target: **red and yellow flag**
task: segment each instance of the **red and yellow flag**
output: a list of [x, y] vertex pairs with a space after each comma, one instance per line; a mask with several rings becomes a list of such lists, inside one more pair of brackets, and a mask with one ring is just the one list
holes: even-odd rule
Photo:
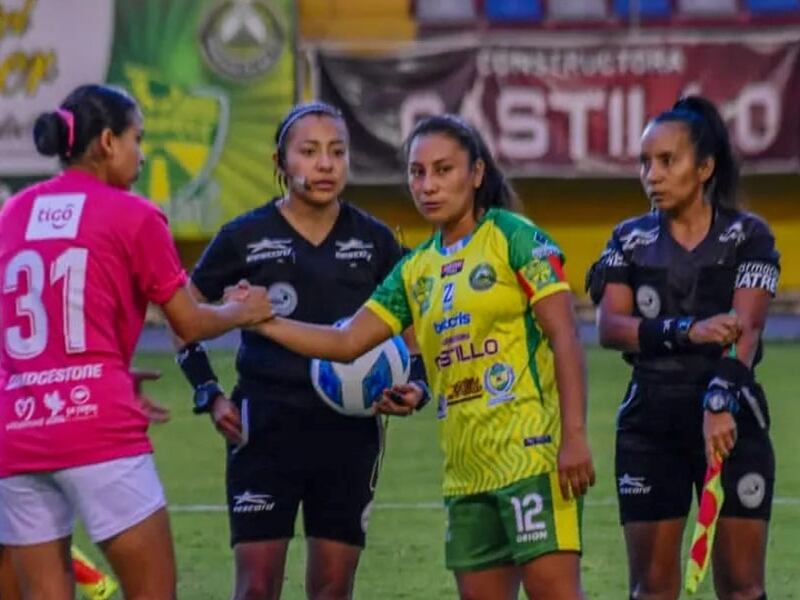
[[75, 575], [76, 584], [82, 595], [87, 600], [108, 600], [118, 588], [118, 585], [114, 578], [102, 572], [79, 550], [74, 545], [71, 549], [73, 566], [73, 570]]
[[686, 570], [685, 585], [686, 591], [691, 594], [695, 593], [703, 580], [708, 570], [716, 527], [724, 499], [724, 492], [721, 480], [721, 474], [723, 461], [718, 458], [707, 469], [699, 507]]

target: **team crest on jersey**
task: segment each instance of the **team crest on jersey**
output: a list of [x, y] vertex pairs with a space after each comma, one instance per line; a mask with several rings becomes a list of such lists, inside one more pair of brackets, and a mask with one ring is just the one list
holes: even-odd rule
[[83, 206], [86, 199], [86, 194], [51, 194], [37, 196], [32, 207], [25, 235], [25, 240], [68, 239], [75, 239], [81, 219]]
[[642, 285], [636, 289], [636, 300], [639, 311], [645, 318], [655, 318], [660, 314], [661, 308], [661, 299], [656, 289], [648, 285]]
[[291, 284], [284, 282], [278, 282], [269, 286], [268, 291], [268, 296], [272, 306], [273, 312], [277, 315], [285, 317], [291, 315], [297, 307], [298, 301], [298, 295], [295, 289]]
[[477, 291], [484, 291], [489, 289], [496, 283], [497, 275], [495, 269], [488, 263], [480, 263], [470, 272], [469, 279], [470, 286]]
[[494, 363], [491, 367], [487, 368], [484, 373], [484, 386], [491, 396], [488, 402], [488, 406], [494, 406], [514, 399], [514, 395], [509, 393], [512, 388], [515, 381], [515, 374], [513, 368], [509, 365], [505, 363]]
[[655, 242], [659, 236], [659, 227], [657, 226], [649, 230], [635, 229], [619, 238], [622, 244], [622, 250], [627, 251], [631, 250], [639, 246], [646, 246]]
[[732, 224], [719, 236], [718, 240], [722, 243], [733, 241], [735, 246], [739, 246], [747, 238], [743, 230], [743, 225], [741, 221], [737, 221]]
[[431, 296], [434, 284], [434, 279], [431, 277], [419, 277], [414, 283], [412, 287], [412, 296], [419, 308], [420, 315], [423, 315], [430, 308], [431, 300]]
[[287, 238], [272, 238], [264, 237], [262, 240], [247, 244], [248, 254], [246, 258], [247, 263], [257, 262], [267, 260], [279, 260], [292, 257], [294, 252], [291, 239]]
[[551, 283], [556, 283], [558, 279], [550, 263], [544, 260], [532, 260], [523, 269], [523, 275], [528, 282], [532, 285], [537, 292]]
[[346, 260], [353, 261], [358, 260], [371, 261], [374, 244], [354, 238], [344, 241], [335, 241], [336, 248], [335, 257], [338, 260]]

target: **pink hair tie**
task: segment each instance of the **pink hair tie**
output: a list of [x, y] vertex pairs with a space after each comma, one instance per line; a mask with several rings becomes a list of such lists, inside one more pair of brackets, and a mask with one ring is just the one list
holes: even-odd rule
[[67, 148], [65, 154], [66, 158], [70, 156], [73, 147], [75, 130], [75, 121], [74, 114], [69, 110], [62, 108], [58, 108], [55, 112], [60, 116], [67, 126], [68, 132]]

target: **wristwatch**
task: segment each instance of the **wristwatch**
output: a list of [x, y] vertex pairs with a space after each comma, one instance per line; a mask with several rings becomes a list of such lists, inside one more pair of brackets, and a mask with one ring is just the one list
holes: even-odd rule
[[694, 323], [696, 318], [690, 317], [684, 317], [677, 320], [675, 328], [675, 339], [679, 347], [685, 347], [690, 344], [689, 331]]
[[718, 414], [724, 412], [728, 412], [735, 413], [738, 408], [738, 403], [734, 394], [728, 390], [720, 387], [709, 389], [705, 394], [703, 400], [703, 408], [711, 413]]
[[225, 393], [217, 381], [211, 380], [196, 387], [193, 399], [194, 406], [193, 413], [198, 414], [210, 412], [212, 404], [216, 397]]

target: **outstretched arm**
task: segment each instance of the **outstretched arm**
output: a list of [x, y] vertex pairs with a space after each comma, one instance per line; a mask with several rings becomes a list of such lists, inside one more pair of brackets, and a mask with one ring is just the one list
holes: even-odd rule
[[347, 324], [339, 328], [331, 326], [316, 325], [278, 317], [256, 325], [252, 330], [299, 354], [341, 362], [350, 362], [392, 336], [393, 332], [388, 325], [369, 309], [362, 307]]

